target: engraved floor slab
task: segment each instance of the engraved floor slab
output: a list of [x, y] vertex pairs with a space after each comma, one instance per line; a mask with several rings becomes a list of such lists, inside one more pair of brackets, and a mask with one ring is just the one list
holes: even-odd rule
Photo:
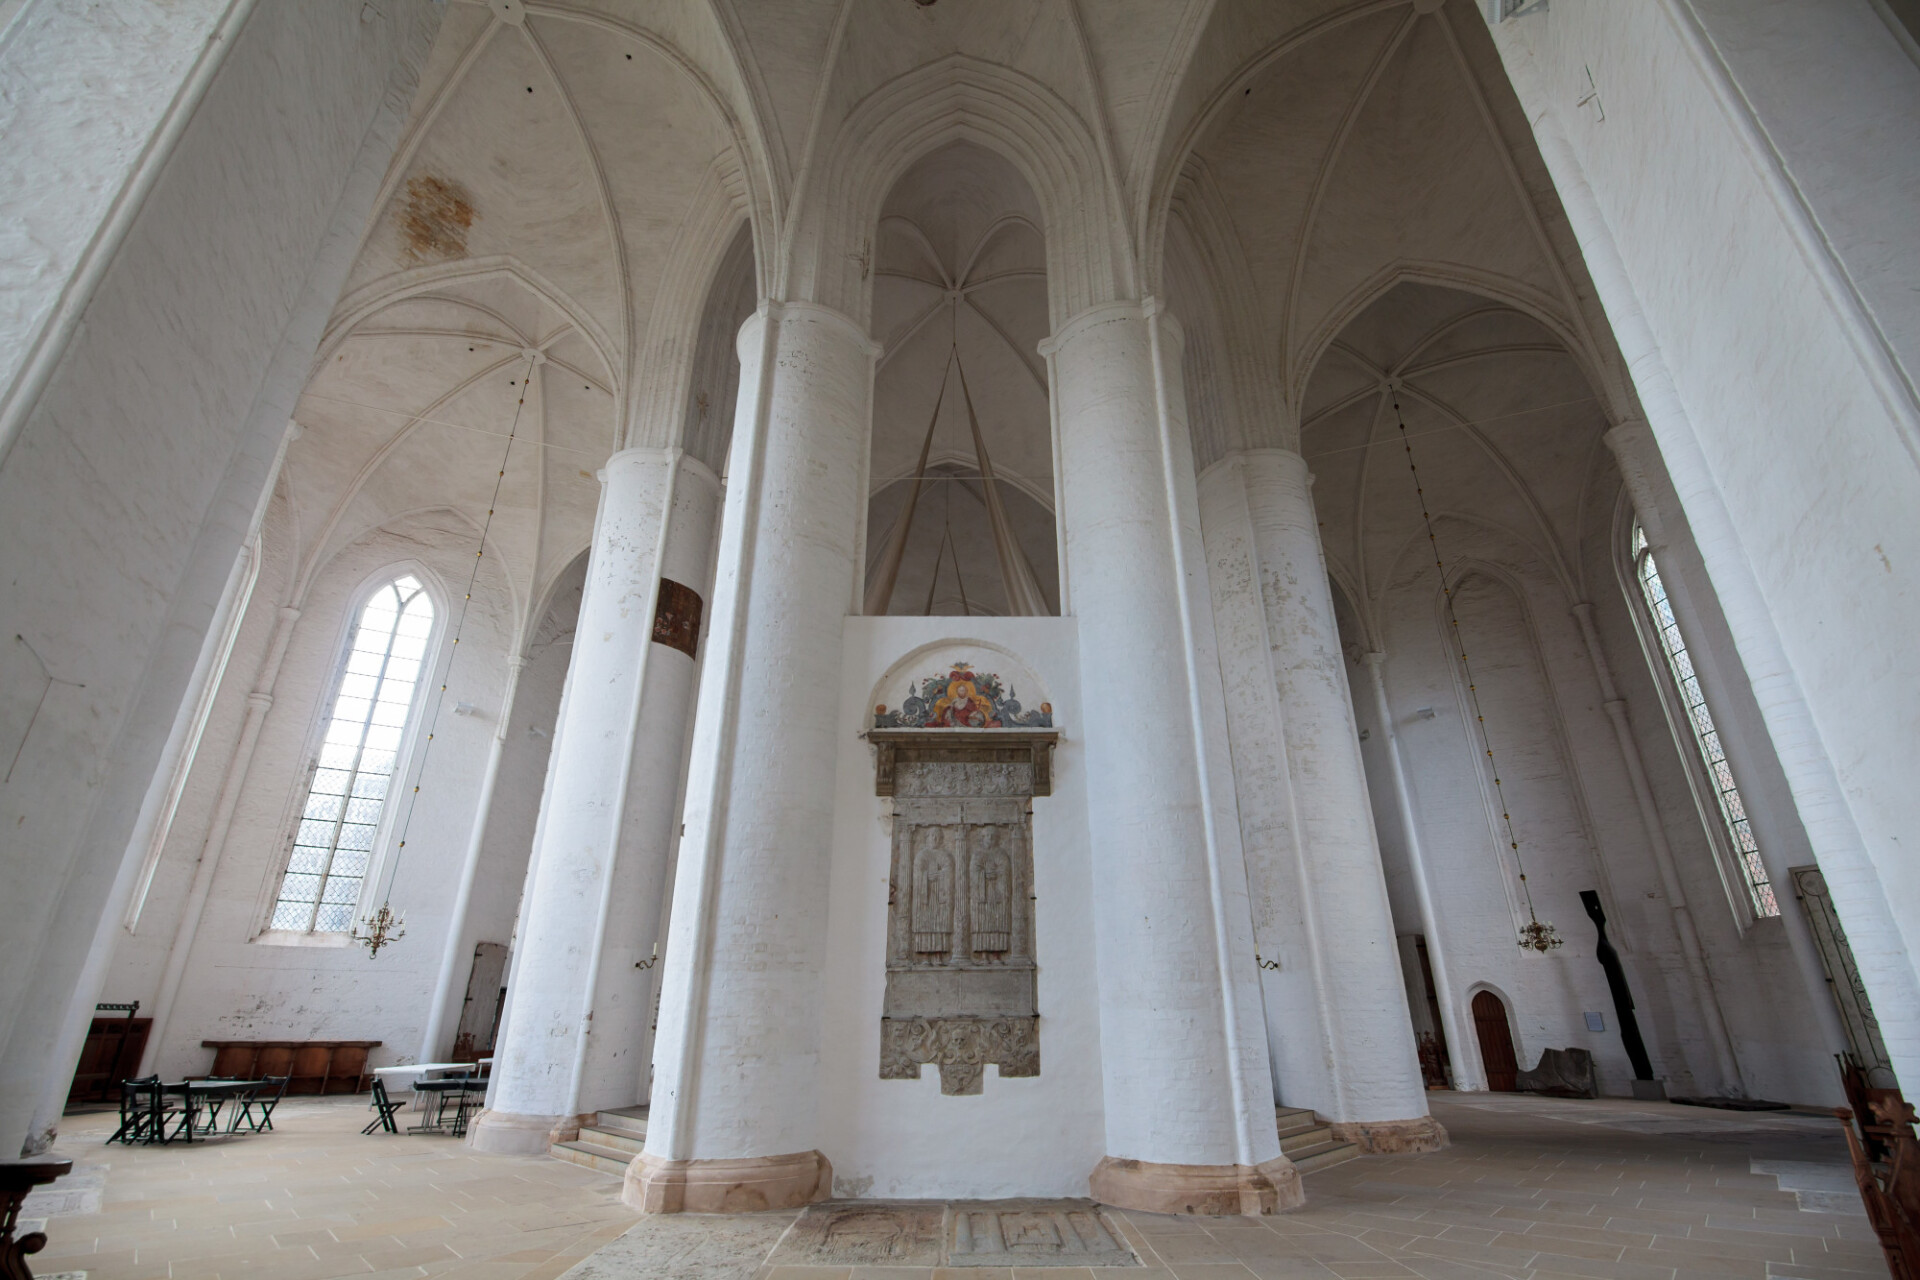
[[949, 1206], [946, 1239], [947, 1265], [955, 1267], [1126, 1267], [1142, 1265], [1092, 1200], [1024, 1200], [987, 1202], [960, 1202]]
[[1019, 1199], [1002, 1201], [934, 1202], [839, 1201], [816, 1204], [804, 1210], [767, 1260], [769, 1267], [936, 1267], [973, 1268], [1122, 1267], [1143, 1265], [1092, 1200]]
[[831, 1201], [810, 1205], [800, 1214], [768, 1260], [771, 1265], [818, 1266], [879, 1265], [896, 1266], [935, 1266], [941, 1262], [945, 1208], [938, 1202]]

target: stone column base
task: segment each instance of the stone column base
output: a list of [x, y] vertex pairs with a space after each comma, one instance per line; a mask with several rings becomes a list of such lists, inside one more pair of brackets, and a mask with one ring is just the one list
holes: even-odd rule
[[581, 1125], [592, 1119], [591, 1115], [535, 1115], [485, 1110], [470, 1125], [467, 1143], [477, 1151], [495, 1154], [537, 1155], [546, 1153], [553, 1143], [577, 1138]]
[[1117, 1208], [1169, 1214], [1192, 1214], [1216, 1216], [1269, 1214], [1299, 1207], [1306, 1201], [1299, 1173], [1285, 1156], [1256, 1166], [1167, 1164], [1109, 1157], [1101, 1159], [1088, 1181], [1094, 1199]]
[[1406, 1119], [1370, 1122], [1335, 1122], [1330, 1126], [1334, 1140], [1355, 1143], [1365, 1154], [1407, 1154], [1439, 1151], [1451, 1143], [1441, 1123], [1431, 1116]]
[[823, 1153], [816, 1151], [740, 1159], [674, 1160], [643, 1152], [631, 1162], [625, 1175], [621, 1201], [644, 1213], [739, 1213], [797, 1207], [831, 1197], [832, 1167]]

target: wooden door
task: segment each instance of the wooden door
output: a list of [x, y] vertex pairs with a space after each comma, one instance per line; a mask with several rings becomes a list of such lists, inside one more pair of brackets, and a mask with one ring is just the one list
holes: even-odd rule
[[1498, 1092], [1516, 1092], [1517, 1066], [1515, 1050], [1504, 1004], [1495, 994], [1483, 990], [1474, 996], [1471, 1007], [1489, 1089]]

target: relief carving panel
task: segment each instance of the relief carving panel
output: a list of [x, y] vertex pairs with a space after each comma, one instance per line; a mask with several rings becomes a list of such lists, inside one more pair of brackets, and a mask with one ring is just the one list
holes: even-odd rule
[[886, 980], [879, 1074], [882, 1079], [918, 1079], [923, 1064], [939, 1067], [943, 1094], [981, 1094], [986, 1064], [993, 1063], [1002, 1077], [1039, 1075], [1039, 1058], [1030, 801], [1046, 791], [1053, 733], [901, 731], [881, 727], [869, 735], [878, 749], [876, 791], [894, 798]]

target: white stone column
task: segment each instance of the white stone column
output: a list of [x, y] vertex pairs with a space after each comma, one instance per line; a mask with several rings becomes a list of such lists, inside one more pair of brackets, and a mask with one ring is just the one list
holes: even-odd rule
[[457, 1029], [460, 1010], [464, 1004], [463, 974], [469, 972], [475, 940], [467, 932], [468, 912], [506, 743], [520, 678], [527, 661], [518, 648], [507, 659], [508, 674], [482, 775], [482, 780], [450, 910], [439, 968], [417, 1061], [424, 1062], [444, 1061], [452, 1052], [448, 1026]]
[[1248, 874], [1254, 936], [1276, 1103], [1344, 1119], [1339, 1101], [1340, 1056], [1325, 1016], [1327, 1003], [1321, 930], [1326, 927], [1306, 883], [1299, 838], [1299, 809], [1286, 761], [1286, 746], [1244, 476], [1245, 458], [1233, 453], [1214, 463], [1197, 480], [1232, 754], [1241, 833]]
[[836, 311], [810, 303], [768, 303], [741, 328], [741, 376], [706, 663], [702, 677], [664, 973], [647, 1148], [629, 1167], [623, 1199], [646, 1212], [722, 1212], [793, 1206], [830, 1195], [833, 1171], [818, 1147], [820, 1028], [835, 760], [846, 725], [837, 721], [842, 620], [856, 608], [874, 346], [857, 324]]
[[648, 975], [633, 966], [654, 947], [661, 896], [674, 838], [679, 765], [684, 749], [693, 659], [652, 639], [660, 579], [704, 587], [718, 483], [705, 467], [678, 451], [635, 448], [609, 458], [568, 681], [565, 714], [542, 807], [534, 876], [522, 912], [509, 998], [512, 1014], [496, 1052], [489, 1110], [476, 1121], [470, 1141], [480, 1151], [532, 1153], [576, 1135], [583, 1114], [638, 1102], [645, 1073]]
[[1432, 1150], [1445, 1143], [1444, 1131], [1428, 1114], [1346, 673], [1305, 460], [1290, 450], [1260, 449], [1240, 455], [1260, 590], [1266, 612], [1271, 667], [1284, 728], [1285, 760], [1296, 803], [1302, 881], [1317, 919], [1328, 1038], [1336, 1058], [1335, 1132], [1374, 1151]]
[[1107, 1152], [1089, 1180], [1095, 1198], [1124, 1207], [1166, 1212], [1270, 1212], [1302, 1202], [1299, 1174], [1280, 1153], [1273, 1120], [1246, 885], [1187, 424], [1179, 327], [1152, 304], [1109, 303], [1078, 316], [1041, 347], [1050, 359], [1059, 426], [1063, 554], [1073, 582], [1086, 710], [1079, 734], [1085, 746], [1091, 836]]

